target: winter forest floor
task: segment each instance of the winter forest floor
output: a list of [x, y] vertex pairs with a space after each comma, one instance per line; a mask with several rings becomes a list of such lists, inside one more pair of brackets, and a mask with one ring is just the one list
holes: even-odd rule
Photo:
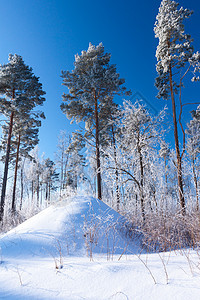
[[67, 199], [61, 203], [51, 206], [7, 233], [0, 236], [0, 299], [24, 299], [28, 300], [37, 299], [58, 299], [73, 300], [77, 299], [96, 300], [120, 300], [127, 299], [131, 300], [154, 299], [163, 300], [167, 299], [196, 300], [200, 299], [200, 257], [197, 251], [187, 249], [164, 253], [141, 254], [140, 243], [137, 239], [133, 242], [128, 239], [121, 228], [124, 220], [114, 211], [105, 204], [93, 198], [80, 196]]

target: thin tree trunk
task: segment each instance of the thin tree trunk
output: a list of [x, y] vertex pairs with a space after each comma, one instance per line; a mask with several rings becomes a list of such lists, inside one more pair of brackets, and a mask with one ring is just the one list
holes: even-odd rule
[[143, 222], [145, 222], [145, 214], [144, 197], [144, 169], [143, 160], [140, 144], [139, 145], [140, 141], [140, 133], [138, 130], [137, 135], [137, 149], [139, 156], [140, 172], [140, 181], [139, 185], [140, 195], [141, 207]]
[[117, 211], [119, 211], [120, 203], [120, 198], [119, 183], [118, 184], [119, 180], [119, 176], [117, 166], [117, 160], [116, 145], [114, 130], [113, 125], [111, 126], [112, 132], [113, 146], [114, 150], [114, 154], [115, 168], [115, 173], [116, 187], [117, 203]]
[[192, 162], [193, 166], [192, 164], [193, 173], [193, 177], [195, 186], [196, 194], [196, 210], [199, 211], [199, 206], [198, 191], [198, 182], [197, 177], [195, 172], [194, 159]]
[[18, 165], [19, 157], [19, 153], [21, 138], [20, 133], [18, 137], [17, 150], [16, 156], [15, 169], [14, 180], [13, 189], [12, 204], [12, 212], [14, 213], [16, 208], [15, 206], [16, 190], [17, 177]]
[[24, 187], [23, 180], [23, 167], [21, 167], [21, 191], [20, 206], [20, 211], [22, 208], [23, 194]]
[[48, 204], [50, 204], [51, 190], [51, 182], [49, 182], [49, 186], [48, 199]]
[[186, 213], [185, 201], [184, 196], [183, 186], [182, 169], [182, 165], [180, 153], [179, 142], [177, 125], [176, 112], [175, 100], [174, 95], [173, 89], [172, 74], [172, 69], [170, 64], [169, 68], [169, 72], [170, 86], [172, 104], [173, 114], [174, 133], [175, 143], [176, 154], [177, 162], [177, 171], [178, 181], [179, 199], [181, 207], [181, 211], [182, 215], [185, 215]]
[[101, 185], [101, 178], [100, 161], [100, 153], [99, 132], [99, 127], [98, 110], [98, 106], [96, 92], [94, 91], [95, 109], [95, 119], [96, 139], [96, 158], [97, 176], [97, 183], [98, 199], [102, 200]]
[[167, 162], [166, 157], [164, 157], [164, 161], [165, 171], [165, 182], [167, 188], [167, 180], [168, 182], [167, 175]]
[[74, 184], [75, 190], [77, 190], [78, 184], [78, 176], [76, 171], [74, 179]]
[[48, 181], [46, 184], [46, 193], [45, 198], [47, 204], [48, 196]]
[[42, 183], [41, 183], [40, 196], [40, 203], [41, 207], [43, 203], [42, 199], [43, 201], [43, 192]]
[[139, 148], [139, 152], [140, 168], [140, 173], [141, 177], [140, 184], [140, 189], [141, 205], [142, 216], [144, 223], [145, 221], [145, 214], [144, 199], [144, 169], [142, 156], [141, 151]]
[[31, 191], [32, 189], [32, 203], [33, 205], [34, 193], [34, 183], [32, 179]]
[[136, 204], [136, 214], [137, 216], [138, 206], [138, 196], [139, 195], [135, 194]]
[[38, 170], [37, 179], [37, 207], [39, 207], [39, 179], [40, 175], [39, 177], [39, 172]]
[[63, 174], [64, 176], [63, 171], [64, 167], [63, 169], [64, 163], [64, 158], [63, 157], [64, 155], [62, 150], [61, 164], [61, 173], [60, 177], [61, 175], [60, 189], [60, 195], [61, 197], [61, 193], [63, 188], [63, 179], [64, 181]]
[[[8, 169], [10, 153], [11, 144], [11, 140], [13, 124], [14, 113], [12, 110], [10, 117], [9, 131], [8, 134], [7, 145], [5, 161], [4, 170], [4, 174], [2, 186], [1, 196], [0, 213], [0, 221], [4, 220], [3, 219], [4, 211], [5, 201], [6, 189], [8, 173]], [[15, 96], [15, 91], [13, 89], [13, 101]]]

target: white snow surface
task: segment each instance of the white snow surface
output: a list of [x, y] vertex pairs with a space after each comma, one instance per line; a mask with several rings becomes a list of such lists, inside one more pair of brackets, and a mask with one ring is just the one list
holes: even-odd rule
[[125, 220], [121, 216], [102, 202], [90, 197], [80, 196], [71, 198], [49, 207], [9, 232], [0, 236], [0, 299], [17, 299], [22, 300], [43, 299], [47, 300], [58, 299], [73, 300], [77, 299], [96, 300], [123, 300], [127, 299], [131, 300], [156, 299], [163, 300], [167, 299], [196, 300], [200, 299], [200, 257], [196, 251], [190, 249], [166, 253], [140, 254], [139, 240], [131, 243], [120, 228]]

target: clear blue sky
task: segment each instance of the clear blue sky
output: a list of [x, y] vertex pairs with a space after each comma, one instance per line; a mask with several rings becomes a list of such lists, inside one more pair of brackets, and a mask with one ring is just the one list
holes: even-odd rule
[[[62, 101], [62, 93], [67, 89], [61, 86], [62, 81], [60, 77], [61, 70], [73, 70], [74, 54], [87, 50], [89, 42], [96, 45], [103, 42], [106, 51], [112, 53], [112, 63], [116, 64], [121, 77], [125, 78], [127, 87], [135, 93], [139, 92], [158, 110], [166, 104], [161, 100], [156, 100], [157, 91], [154, 86], [154, 82], [156, 75], [155, 66], [156, 62], [155, 53], [158, 41], [154, 38], [153, 27], [161, 0], [125, 0], [121, 1], [113, 0], [92, 1], [86, 0], [0, 0], [0, 63], [6, 63], [9, 53], [16, 53], [22, 56], [26, 64], [31, 66], [36, 76], [39, 76], [46, 93], [46, 102], [43, 108], [46, 118], [40, 130], [40, 151], [53, 158], [53, 154], [56, 150], [57, 137], [61, 129], [68, 131], [74, 130], [67, 119], [60, 110], [60, 105]], [[194, 10], [193, 16], [187, 21], [186, 32], [193, 36], [195, 49], [200, 51], [200, 2], [196, 0], [180, 0], [181, 6]], [[200, 102], [200, 83], [185, 96]]]

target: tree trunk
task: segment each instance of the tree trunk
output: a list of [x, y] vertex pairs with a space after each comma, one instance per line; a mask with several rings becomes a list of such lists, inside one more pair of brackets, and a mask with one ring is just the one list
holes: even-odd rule
[[117, 211], [119, 211], [120, 205], [120, 198], [119, 183], [118, 184], [119, 180], [119, 176], [117, 166], [117, 158], [116, 147], [116, 143], [115, 138], [113, 125], [111, 126], [112, 130], [112, 135], [113, 143], [114, 153], [115, 169], [115, 173], [116, 187], [117, 203]]
[[49, 185], [48, 190], [49, 188], [48, 197], [48, 205], [50, 205], [51, 191], [51, 182], [50, 180]]
[[140, 190], [141, 206], [142, 216], [144, 223], [145, 221], [145, 214], [144, 199], [144, 169], [142, 156], [140, 147], [139, 149], [139, 153], [140, 167], [140, 173], [141, 177], [140, 184]]
[[63, 176], [64, 178], [63, 173], [63, 171], [64, 167], [63, 169], [64, 163], [64, 156], [63, 151], [62, 149], [61, 163], [61, 170], [60, 177], [61, 175], [60, 179], [61, 177], [60, 186], [60, 197], [62, 192], [63, 186], [63, 178], [64, 180]]
[[41, 182], [41, 187], [40, 192], [41, 196], [40, 194], [40, 204], [42, 208], [43, 200], [43, 191], [42, 184]]
[[137, 149], [139, 157], [140, 171], [140, 179], [139, 190], [140, 194], [141, 210], [142, 214], [143, 222], [145, 222], [145, 214], [144, 197], [144, 171], [143, 158], [140, 143], [140, 133], [138, 129], [137, 134]]
[[[6, 189], [8, 173], [8, 169], [10, 153], [11, 144], [11, 140], [13, 124], [14, 112], [11, 112], [10, 119], [9, 130], [8, 134], [7, 145], [5, 161], [4, 170], [4, 174], [2, 186], [1, 196], [0, 213], [0, 221], [4, 220], [3, 219], [4, 211], [5, 201]], [[14, 90], [13, 92], [13, 100], [14, 98]]]
[[197, 177], [195, 171], [194, 159], [192, 162], [193, 166], [192, 164], [193, 173], [193, 177], [195, 186], [196, 194], [196, 210], [199, 211], [199, 206], [198, 191], [198, 182]]
[[96, 137], [95, 135], [96, 141], [96, 163], [97, 171], [96, 169], [97, 175], [97, 183], [98, 199], [102, 200], [101, 185], [101, 178], [100, 161], [100, 153], [99, 132], [99, 128], [98, 111], [98, 106], [96, 92], [94, 91], [95, 109], [95, 121]]
[[176, 111], [175, 101], [173, 89], [172, 73], [172, 69], [170, 64], [169, 68], [169, 72], [170, 88], [172, 104], [173, 114], [174, 133], [175, 143], [176, 154], [177, 164], [177, 171], [178, 181], [179, 199], [181, 207], [181, 211], [182, 215], [185, 215], [186, 213], [185, 201], [184, 196], [183, 186], [182, 169], [182, 163], [180, 153], [179, 143], [178, 132], [177, 124]]
[[34, 193], [34, 183], [32, 179], [31, 189], [32, 191], [32, 203], [33, 205]]
[[46, 189], [45, 198], [47, 204], [48, 196], [48, 182], [46, 182]]
[[21, 167], [21, 192], [20, 207], [20, 211], [22, 208], [23, 194], [24, 187], [23, 180], [23, 167]]
[[17, 175], [18, 168], [19, 154], [20, 144], [21, 138], [20, 133], [18, 137], [17, 151], [16, 156], [15, 169], [14, 180], [13, 189], [12, 204], [12, 212], [14, 213], [16, 208], [15, 205], [16, 191]]
[[37, 207], [39, 207], [39, 181], [40, 175], [39, 177], [39, 172], [38, 170], [37, 179]]

